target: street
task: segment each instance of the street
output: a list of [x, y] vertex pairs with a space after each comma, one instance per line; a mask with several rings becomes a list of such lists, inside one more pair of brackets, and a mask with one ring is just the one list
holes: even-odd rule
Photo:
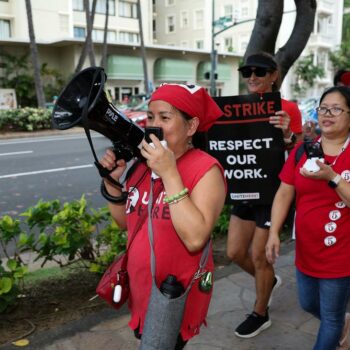
[[[97, 170], [93, 164], [94, 159], [84, 132], [74, 135], [51, 136], [5, 140], [0, 140], [0, 217], [7, 214], [15, 217], [29, 207], [34, 205], [41, 199], [45, 201], [56, 199], [63, 201], [70, 201], [80, 198], [83, 193], [93, 208], [105, 206], [106, 202], [100, 194], [99, 187], [101, 181]], [[104, 152], [105, 148], [110, 146], [110, 141], [100, 134], [94, 133], [93, 140], [96, 152], [99, 158]]]

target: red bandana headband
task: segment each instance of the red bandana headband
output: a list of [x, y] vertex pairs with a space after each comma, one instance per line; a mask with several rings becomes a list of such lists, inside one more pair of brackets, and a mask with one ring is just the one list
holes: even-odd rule
[[214, 123], [217, 119], [223, 115], [223, 113], [214, 100], [210, 97], [205, 89], [199, 86], [195, 85], [171, 84], [162, 84], [152, 95], [150, 101], [162, 100], [170, 104], [179, 110], [186, 113], [191, 117], [197, 117], [199, 121], [198, 131], [207, 131]]

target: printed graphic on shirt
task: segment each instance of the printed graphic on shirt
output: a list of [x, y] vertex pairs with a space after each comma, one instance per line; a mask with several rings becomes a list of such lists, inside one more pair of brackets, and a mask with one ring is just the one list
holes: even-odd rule
[[135, 211], [136, 205], [139, 199], [140, 195], [138, 189], [134, 187], [131, 187], [129, 190], [129, 194], [127, 199], [126, 208], [126, 214], [129, 214]]
[[339, 210], [334, 210], [329, 213], [329, 218], [334, 221], [338, 220], [341, 216], [341, 214]]
[[343, 172], [342, 170], [341, 176], [345, 181], [350, 182], [350, 170], [344, 170]]
[[[148, 210], [149, 195], [148, 191], [143, 192], [142, 197], [138, 189], [134, 187], [129, 187], [129, 194], [128, 199], [126, 205], [126, 214], [130, 214], [134, 213], [138, 216], [141, 216], [144, 212]], [[153, 206], [152, 213], [152, 219], [170, 220], [170, 210], [168, 205], [162, 205], [164, 198], [166, 194], [163, 190], [159, 195], [155, 201]]]
[[331, 246], [335, 244], [337, 240], [336, 237], [332, 236], [327, 236], [324, 240], [324, 244], [329, 247], [330, 246]]
[[346, 206], [346, 204], [342, 201], [340, 201], [336, 203], [335, 206], [340, 209], [343, 208], [347, 207]]
[[327, 233], [331, 233], [335, 231], [337, 227], [336, 223], [332, 222], [330, 222], [325, 225], [325, 230]]

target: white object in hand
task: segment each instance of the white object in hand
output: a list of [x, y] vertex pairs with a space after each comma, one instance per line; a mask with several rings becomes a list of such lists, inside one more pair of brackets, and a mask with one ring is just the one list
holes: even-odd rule
[[310, 172], [316, 172], [320, 170], [320, 167], [317, 165], [316, 160], [318, 160], [323, 163], [324, 163], [324, 159], [323, 158], [313, 157], [314, 158], [307, 159], [303, 166], [304, 169]]
[[113, 301], [116, 303], [120, 302], [122, 289], [121, 285], [116, 285], [114, 289], [113, 297]]
[[[165, 140], [161, 140], [160, 143], [161, 143], [163, 147], [167, 148], [167, 141]], [[152, 172], [152, 179], [156, 179], [160, 177], [156, 174], [157, 173]], [[149, 143], [150, 146], [154, 148], [155, 148], [155, 144], [154, 146], [153, 142]]]

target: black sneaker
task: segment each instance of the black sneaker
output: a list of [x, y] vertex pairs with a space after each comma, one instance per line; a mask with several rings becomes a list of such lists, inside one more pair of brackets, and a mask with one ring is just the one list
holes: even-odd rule
[[253, 337], [257, 335], [262, 331], [266, 329], [271, 326], [271, 322], [269, 318], [268, 311], [266, 311], [266, 315], [262, 316], [256, 313], [257, 312], [252, 312], [251, 314], [247, 315], [247, 319], [238, 326], [235, 331], [235, 335], [238, 337], [245, 338], [249, 338]]

